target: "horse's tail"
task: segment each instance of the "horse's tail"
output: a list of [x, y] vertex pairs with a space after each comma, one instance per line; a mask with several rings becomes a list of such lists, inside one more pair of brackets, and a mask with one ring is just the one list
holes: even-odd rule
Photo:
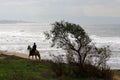
[[40, 61], [41, 59], [41, 57], [39, 51], [37, 51], [39, 59]]

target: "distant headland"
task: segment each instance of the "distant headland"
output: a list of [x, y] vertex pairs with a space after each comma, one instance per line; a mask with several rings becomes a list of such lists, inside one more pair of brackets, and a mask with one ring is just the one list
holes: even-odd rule
[[33, 23], [35, 22], [29, 21], [17, 20], [0, 20], [0, 24], [9, 24], [22, 23]]

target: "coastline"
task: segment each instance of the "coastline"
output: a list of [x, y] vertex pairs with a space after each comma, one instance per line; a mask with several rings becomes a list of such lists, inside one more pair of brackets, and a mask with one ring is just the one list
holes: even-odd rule
[[12, 52], [4, 51], [0, 50], [0, 54], [8, 55], [12, 55], [23, 58], [28, 59], [28, 55], [23, 53], [16, 52]]

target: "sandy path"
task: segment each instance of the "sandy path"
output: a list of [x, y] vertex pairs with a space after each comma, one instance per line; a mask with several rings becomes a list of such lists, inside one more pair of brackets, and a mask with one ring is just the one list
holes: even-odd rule
[[115, 80], [120, 80], [120, 77], [116, 75], [114, 77]]
[[0, 49], [0, 54], [11, 55], [13, 55], [24, 58], [28, 58], [28, 55], [23, 53], [13, 52], [1, 51]]

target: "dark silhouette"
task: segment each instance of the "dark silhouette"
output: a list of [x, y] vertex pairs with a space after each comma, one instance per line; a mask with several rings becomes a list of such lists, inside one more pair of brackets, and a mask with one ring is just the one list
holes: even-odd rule
[[29, 59], [31, 55], [32, 56], [32, 60], [34, 55], [37, 61], [37, 55], [40, 61], [41, 59], [41, 57], [39, 52], [35, 47], [35, 51], [34, 52], [30, 45], [29, 44], [27, 50], [29, 50]]
[[34, 43], [32, 49], [33, 52], [35, 52], [37, 47], [36, 43]]

